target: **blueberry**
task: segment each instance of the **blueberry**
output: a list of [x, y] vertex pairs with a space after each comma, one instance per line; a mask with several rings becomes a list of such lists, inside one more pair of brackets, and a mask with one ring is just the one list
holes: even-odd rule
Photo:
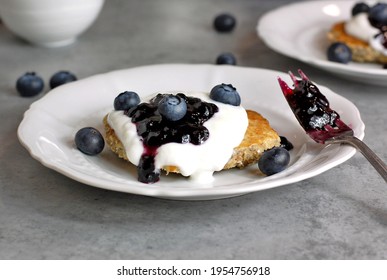
[[293, 149], [294, 147], [292, 143], [285, 137], [284, 136], [280, 136], [280, 147], [284, 148], [289, 151]]
[[114, 109], [117, 110], [128, 110], [133, 107], [137, 106], [140, 102], [140, 98], [136, 92], [130, 91], [126, 91], [121, 93], [114, 99]]
[[354, 16], [360, 13], [368, 13], [370, 9], [370, 8], [366, 3], [362, 2], [360, 2], [356, 3], [353, 7], [351, 12], [352, 16]]
[[219, 32], [231, 32], [234, 28], [236, 24], [236, 20], [234, 16], [230, 14], [226, 13], [223, 13], [216, 16], [213, 23], [215, 30]]
[[346, 44], [339, 42], [335, 42], [328, 47], [327, 54], [328, 60], [331, 61], [346, 64], [351, 61], [352, 57], [352, 53], [350, 49]]
[[387, 25], [387, 3], [377, 3], [377, 4], [371, 7], [368, 14], [370, 23], [375, 27], [377, 28], [381, 28], [386, 25]]
[[142, 155], [140, 159], [140, 161], [137, 167], [138, 177], [138, 181], [149, 184], [158, 182], [160, 179], [160, 170], [155, 168], [155, 164], [154, 157], [149, 155]]
[[28, 72], [23, 75], [23, 76], [19, 77], [16, 83], [16, 88], [20, 95], [24, 97], [31, 97], [41, 93], [44, 87], [44, 82], [42, 78], [38, 76], [35, 72]]
[[235, 56], [231, 53], [223, 53], [219, 55], [216, 60], [216, 64], [220, 65], [223, 64], [232, 65], [236, 65], [236, 60]]
[[288, 151], [284, 148], [280, 147], [276, 147], [271, 149], [264, 152], [258, 162], [258, 166], [262, 173], [263, 173], [269, 176], [280, 172], [286, 169], [290, 161], [290, 155]]
[[160, 114], [167, 119], [171, 121], [177, 121], [181, 119], [186, 115], [187, 111], [187, 105], [184, 99], [178, 96], [170, 94], [164, 96], [161, 100], [158, 105], [158, 109]]
[[99, 154], [103, 150], [105, 143], [104, 139], [100, 132], [96, 129], [91, 127], [84, 127], [77, 132], [75, 136], [75, 143], [78, 149], [82, 152], [88, 155], [95, 155]]
[[51, 76], [49, 83], [50, 83], [50, 88], [52, 89], [66, 83], [72, 82], [77, 80], [77, 77], [72, 73], [68, 71], [59, 71], [57, 72]]
[[216, 101], [231, 105], [238, 106], [241, 104], [241, 99], [239, 93], [237, 92], [235, 87], [234, 87], [230, 84], [226, 84], [222, 83], [222, 84], [217, 85], [213, 88], [212, 89], [210, 93], [210, 98]]

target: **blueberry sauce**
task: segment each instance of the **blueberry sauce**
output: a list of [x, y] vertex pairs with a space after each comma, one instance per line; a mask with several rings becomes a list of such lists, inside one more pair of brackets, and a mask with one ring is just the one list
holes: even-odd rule
[[187, 105], [187, 113], [182, 119], [175, 121], [171, 121], [162, 116], [158, 109], [158, 104], [166, 94], [158, 94], [147, 103], [142, 103], [124, 113], [131, 118], [132, 123], [136, 124], [137, 134], [142, 138], [144, 150], [137, 168], [138, 172], [138, 181], [145, 183], [154, 183], [160, 180], [160, 170], [155, 169], [155, 157], [157, 153], [157, 149], [161, 146], [168, 143], [179, 143], [183, 144], [190, 143], [195, 145], [199, 145], [205, 142], [209, 137], [209, 130], [203, 125], [205, 121], [209, 120], [219, 109], [215, 104], [202, 101], [201, 99], [187, 96], [182, 93], [176, 94], [185, 101]]
[[323, 130], [326, 125], [329, 125], [335, 128], [335, 121], [340, 117], [338, 113], [333, 110], [329, 107], [329, 103], [327, 99], [320, 91], [315, 84], [314, 84], [309, 80], [302, 79], [295, 82], [294, 89], [290, 89], [289, 87], [283, 88], [287, 100], [290, 106], [293, 110], [299, 122], [306, 131]]
[[346, 132], [350, 132], [351, 128], [341, 121], [338, 113], [330, 108], [328, 100], [301, 70], [299, 70], [302, 80], [297, 79], [290, 71], [289, 74], [294, 84], [294, 89], [292, 89], [280, 78], [278, 78], [279, 84], [288, 103], [299, 122], [309, 136], [317, 142], [324, 144], [326, 140], [339, 136]]
[[280, 136], [280, 147], [284, 148], [289, 151], [293, 149], [294, 147], [292, 143], [284, 136]]

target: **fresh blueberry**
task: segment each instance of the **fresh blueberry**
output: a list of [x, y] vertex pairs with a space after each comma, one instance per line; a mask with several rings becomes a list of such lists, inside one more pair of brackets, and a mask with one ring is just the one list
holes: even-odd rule
[[35, 72], [28, 72], [23, 75], [23, 76], [19, 77], [16, 83], [16, 88], [20, 95], [24, 97], [31, 97], [41, 93], [44, 87], [44, 82], [42, 78], [38, 76]]
[[235, 56], [231, 53], [223, 53], [219, 55], [216, 60], [216, 64], [220, 65], [223, 64], [232, 65], [236, 65], [236, 60]]
[[72, 73], [68, 71], [58, 71], [51, 77], [49, 82], [50, 84], [50, 88], [52, 89], [66, 83], [72, 82], [77, 80], [77, 77]]
[[84, 127], [77, 132], [75, 136], [75, 143], [78, 149], [82, 152], [88, 155], [95, 155], [99, 154], [103, 150], [105, 143], [104, 139], [100, 132], [96, 129], [91, 127]]
[[219, 32], [231, 32], [234, 28], [236, 24], [236, 20], [234, 16], [230, 14], [226, 13], [223, 13], [216, 16], [213, 23], [215, 30]]
[[140, 98], [136, 92], [130, 91], [126, 91], [121, 93], [114, 99], [114, 109], [117, 110], [128, 110], [133, 107], [137, 106], [140, 102]]
[[264, 152], [258, 162], [258, 166], [262, 173], [263, 173], [269, 176], [280, 172], [286, 169], [290, 161], [290, 155], [288, 151], [284, 148], [280, 147], [276, 147], [271, 149]]
[[368, 13], [370, 9], [369, 5], [363, 2], [360, 2], [356, 3], [353, 7], [351, 12], [352, 14], [352, 16], [354, 16], [361, 13]]
[[368, 17], [371, 24], [372, 25], [377, 28], [382, 28], [382, 27], [387, 25], [387, 3], [377, 3], [377, 4], [371, 7], [368, 14]]
[[289, 151], [293, 149], [294, 147], [292, 143], [285, 137], [284, 136], [280, 136], [280, 147], [284, 148]]
[[187, 105], [185, 101], [185, 100], [178, 96], [170, 94], [164, 96], [161, 100], [158, 105], [158, 109], [160, 114], [167, 119], [171, 121], [177, 121], [181, 119], [186, 115], [187, 111]]
[[241, 104], [241, 99], [239, 93], [237, 92], [235, 87], [234, 87], [230, 84], [226, 84], [222, 83], [213, 87], [210, 93], [210, 98], [216, 101], [231, 105], [238, 106]]
[[351, 61], [352, 57], [352, 53], [350, 49], [346, 44], [339, 42], [335, 42], [328, 47], [327, 54], [328, 60], [331, 61], [346, 64]]

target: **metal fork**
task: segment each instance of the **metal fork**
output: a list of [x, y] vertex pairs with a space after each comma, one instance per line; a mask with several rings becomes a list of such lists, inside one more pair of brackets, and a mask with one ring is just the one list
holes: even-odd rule
[[346, 132], [349, 134], [344, 133], [341, 136], [337, 137], [333, 137], [325, 141], [326, 144], [348, 144], [354, 147], [364, 155], [364, 156], [371, 164], [375, 169], [384, 179], [387, 183], [387, 169], [386, 165], [368, 146], [362, 141], [353, 135], [353, 131], [349, 132]]
[[[327, 99], [301, 70], [298, 70], [302, 80], [297, 79], [292, 72], [288, 72], [294, 84], [295, 88], [291, 89], [281, 78], [277, 78], [283, 93], [289, 105], [300, 124], [311, 138], [318, 143], [323, 144], [347, 144], [352, 146], [359, 150], [375, 169], [383, 178], [387, 183], [387, 168], [385, 163], [361, 140], [354, 136], [353, 130], [341, 120], [337, 112], [336, 112], [329, 107], [329, 103]], [[307, 108], [303, 111], [298, 101], [302, 98], [312, 98], [314, 100], [318, 100], [314, 109], [318, 109], [325, 117], [314, 123], [313, 117], [317, 117], [312, 113], [306, 115], [305, 111]], [[304, 118], [310, 118], [306, 120], [306, 122]]]

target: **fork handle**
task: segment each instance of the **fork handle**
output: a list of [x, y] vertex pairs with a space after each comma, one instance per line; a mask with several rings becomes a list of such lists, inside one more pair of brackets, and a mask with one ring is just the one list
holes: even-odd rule
[[382, 160], [382, 159], [377, 156], [364, 142], [357, 138], [353, 136], [346, 136], [326, 141], [327, 145], [329, 143], [342, 143], [351, 145], [358, 149], [371, 164], [387, 183], [387, 169], [386, 165]]

